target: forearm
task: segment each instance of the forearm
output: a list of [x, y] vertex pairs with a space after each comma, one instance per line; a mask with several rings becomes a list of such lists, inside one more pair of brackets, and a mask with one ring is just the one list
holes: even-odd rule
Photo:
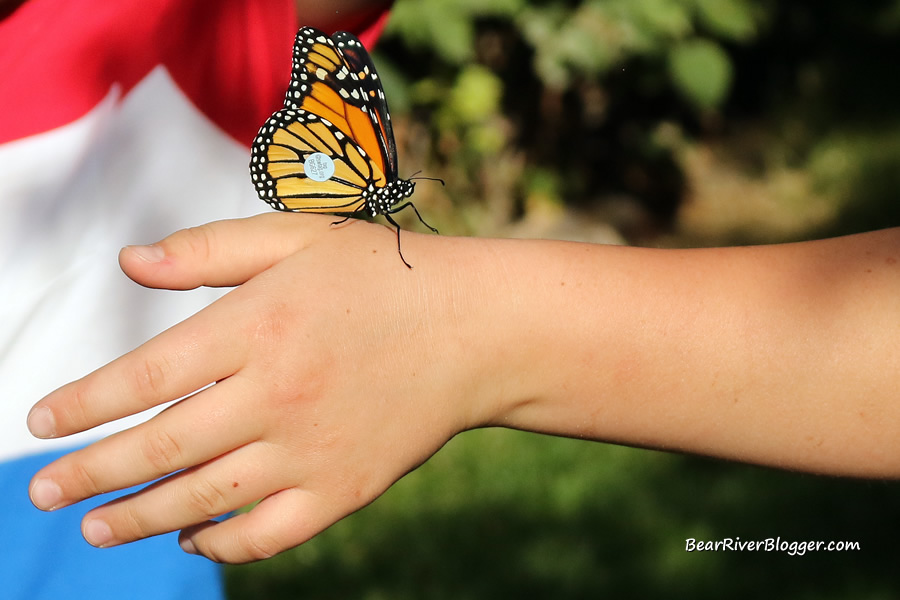
[[507, 350], [495, 355], [502, 398], [492, 424], [548, 433], [697, 453], [808, 471], [875, 476], [900, 476], [900, 402], [896, 402], [900, 368], [900, 239], [900, 229], [845, 238], [780, 246], [693, 250], [659, 250], [546, 242], [497, 242], [487, 281], [478, 284], [487, 292], [482, 301], [494, 311], [499, 339]]

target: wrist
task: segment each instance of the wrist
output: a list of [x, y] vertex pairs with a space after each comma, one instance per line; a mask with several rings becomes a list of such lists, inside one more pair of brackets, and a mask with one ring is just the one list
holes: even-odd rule
[[502, 426], [540, 431], [546, 423], [540, 413], [552, 413], [562, 387], [566, 387], [567, 369], [564, 346], [571, 341], [561, 338], [560, 323], [570, 334], [580, 326], [573, 319], [568, 321], [565, 312], [581, 305], [581, 301], [566, 302], [567, 296], [590, 294], [589, 287], [575, 277], [568, 261], [579, 262], [574, 255], [596, 246], [539, 240], [487, 239], [442, 237], [429, 239], [434, 243], [434, 262], [440, 275], [434, 284], [441, 309], [430, 308], [435, 332], [446, 350], [444, 365], [456, 373], [451, 379], [460, 384], [456, 400], [463, 417], [462, 429], [490, 426]]

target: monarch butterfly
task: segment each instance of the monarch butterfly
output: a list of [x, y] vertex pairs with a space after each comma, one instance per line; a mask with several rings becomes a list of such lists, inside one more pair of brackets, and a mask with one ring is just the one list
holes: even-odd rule
[[371, 217], [381, 214], [396, 228], [398, 252], [403, 263], [411, 269], [400, 248], [400, 228], [391, 215], [410, 206], [425, 226], [437, 233], [435, 229], [425, 222], [412, 202], [401, 203], [412, 195], [416, 182], [398, 177], [397, 154], [388, 107], [381, 82], [369, 53], [352, 33], [338, 32], [330, 37], [314, 27], [302, 27], [295, 36], [291, 79], [284, 101], [284, 108], [276, 112], [263, 124], [252, 146], [250, 168], [252, 182], [260, 198], [279, 211], [331, 213], [348, 217], [366, 211]]

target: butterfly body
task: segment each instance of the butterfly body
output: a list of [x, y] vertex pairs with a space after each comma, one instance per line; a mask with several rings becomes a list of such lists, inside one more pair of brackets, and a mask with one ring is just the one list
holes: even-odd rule
[[250, 168], [252, 182], [260, 198], [279, 211], [315, 212], [345, 215], [365, 213], [371, 216], [383, 215], [397, 230], [399, 252], [399, 228], [390, 215], [413, 205], [406, 200], [413, 194], [415, 182], [398, 177], [396, 147], [385, 95], [371, 57], [356, 37], [346, 32], [339, 32], [330, 37], [315, 28], [302, 27], [296, 37], [293, 52], [291, 81], [285, 96], [284, 108], [276, 112], [263, 124], [252, 146]]

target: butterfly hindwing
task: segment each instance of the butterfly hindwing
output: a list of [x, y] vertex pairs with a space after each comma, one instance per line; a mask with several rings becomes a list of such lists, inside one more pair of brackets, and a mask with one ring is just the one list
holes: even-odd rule
[[[251, 151], [251, 179], [260, 197], [278, 210], [310, 212], [352, 213], [365, 209], [363, 193], [372, 181], [384, 180], [384, 174], [377, 171], [364, 150], [330, 121], [302, 109], [284, 109], [272, 115], [261, 129]], [[314, 153], [322, 153], [333, 161], [334, 173], [327, 181], [319, 181], [309, 178], [305, 169], [306, 160]]]

